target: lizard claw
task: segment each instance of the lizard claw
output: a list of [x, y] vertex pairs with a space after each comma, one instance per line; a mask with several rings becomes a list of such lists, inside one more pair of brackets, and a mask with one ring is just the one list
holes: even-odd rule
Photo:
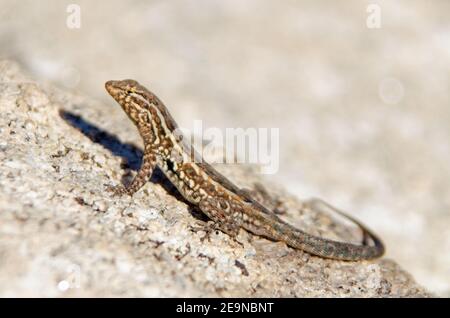
[[193, 232], [195, 232], [202, 231], [206, 233], [200, 239], [201, 242], [204, 242], [206, 239], [209, 243], [211, 240], [211, 235], [217, 231], [223, 232], [229, 235], [231, 239], [243, 247], [245, 245], [237, 239], [237, 236], [239, 232], [239, 228], [233, 227], [229, 227], [221, 225], [213, 221], [207, 221], [206, 223], [202, 221], [197, 221], [197, 226], [193, 226], [191, 227]]
[[212, 221], [205, 222], [201, 221], [196, 221], [196, 226], [192, 226], [192, 231], [196, 233], [200, 231], [206, 232], [205, 233], [205, 235], [200, 238], [200, 241], [203, 242], [206, 240], [210, 243], [210, 237], [212, 233], [218, 230], [219, 230], [216, 224]]

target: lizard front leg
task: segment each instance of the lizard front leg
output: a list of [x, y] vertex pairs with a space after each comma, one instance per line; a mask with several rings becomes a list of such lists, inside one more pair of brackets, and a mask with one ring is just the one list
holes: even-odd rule
[[148, 152], [144, 154], [142, 164], [139, 170], [130, 184], [127, 186], [122, 185], [109, 187], [108, 190], [112, 191], [116, 195], [120, 195], [127, 194], [131, 196], [141, 188], [150, 178], [156, 165], [156, 155], [152, 152]]

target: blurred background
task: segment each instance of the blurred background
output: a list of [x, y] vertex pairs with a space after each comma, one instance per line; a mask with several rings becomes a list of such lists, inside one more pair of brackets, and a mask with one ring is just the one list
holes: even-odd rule
[[383, 237], [388, 248], [387, 257], [394, 259], [413, 275], [418, 282], [440, 296], [450, 296], [450, 21], [450, 2], [417, 0], [373, 1], [241, 1], [237, 0], [179, 1], [10, 1], [0, 0], [0, 57], [16, 60], [38, 81], [49, 82], [62, 88], [102, 100], [106, 107], [117, 107], [104, 90], [104, 82], [111, 79], [134, 78], [161, 96], [181, 126], [190, 127], [195, 119], [203, 119], [203, 127], [280, 127], [280, 171], [266, 177], [301, 198], [319, 196], [357, 216]]

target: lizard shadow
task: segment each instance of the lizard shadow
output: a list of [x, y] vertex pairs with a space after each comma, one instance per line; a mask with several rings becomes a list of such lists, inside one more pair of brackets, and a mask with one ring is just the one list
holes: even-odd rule
[[[121, 180], [123, 184], [127, 184], [130, 182], [129, 178], [130, 172], [139, 170], [142, 163], [143, 152], [141, 148], [131, 143], [123, 143], [114, 135], [102, 129], [78, 115], [69, 111], [60, 109], [59, 114], [61, 118], [74, 128], [81, 132], [93, 142], [101, 145], [108, 150], [114, 155], [120, 157], [122, 161], [121, 167], [126, 170], [126, 172]], [[177, 189], [162, 172], [157, 166], [151, 177], [150, 182], [161, 185], [165, 190], [166, 192], [187, 204], [189, 212], [196, 218], [204, 221], [208, 219], [199, 209], [188, 202], [184, 198]]]

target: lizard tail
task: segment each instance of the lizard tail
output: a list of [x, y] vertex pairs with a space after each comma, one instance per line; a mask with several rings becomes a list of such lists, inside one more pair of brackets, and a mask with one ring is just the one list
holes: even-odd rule
[[264, 236], [283, 241], [292, 247], [303, 250], [311, 254], [326, 258], [349, 261], [368, 260], [380, 257], [384, 254], [385, 248], [381, 239], [360, 222], [350, 216], [319, 199], [314, 199], [307, 202], [310, 207], [320, 209], [317, 205], [322, 205], [352, 221], [362, 230], [363, 234], [362, 245], [336, 241], [315, 236], [298, 229], [276, 217], [276, 219], [272, 219], [273, 225], [276, 231], [268, 233], [260, 233]]

